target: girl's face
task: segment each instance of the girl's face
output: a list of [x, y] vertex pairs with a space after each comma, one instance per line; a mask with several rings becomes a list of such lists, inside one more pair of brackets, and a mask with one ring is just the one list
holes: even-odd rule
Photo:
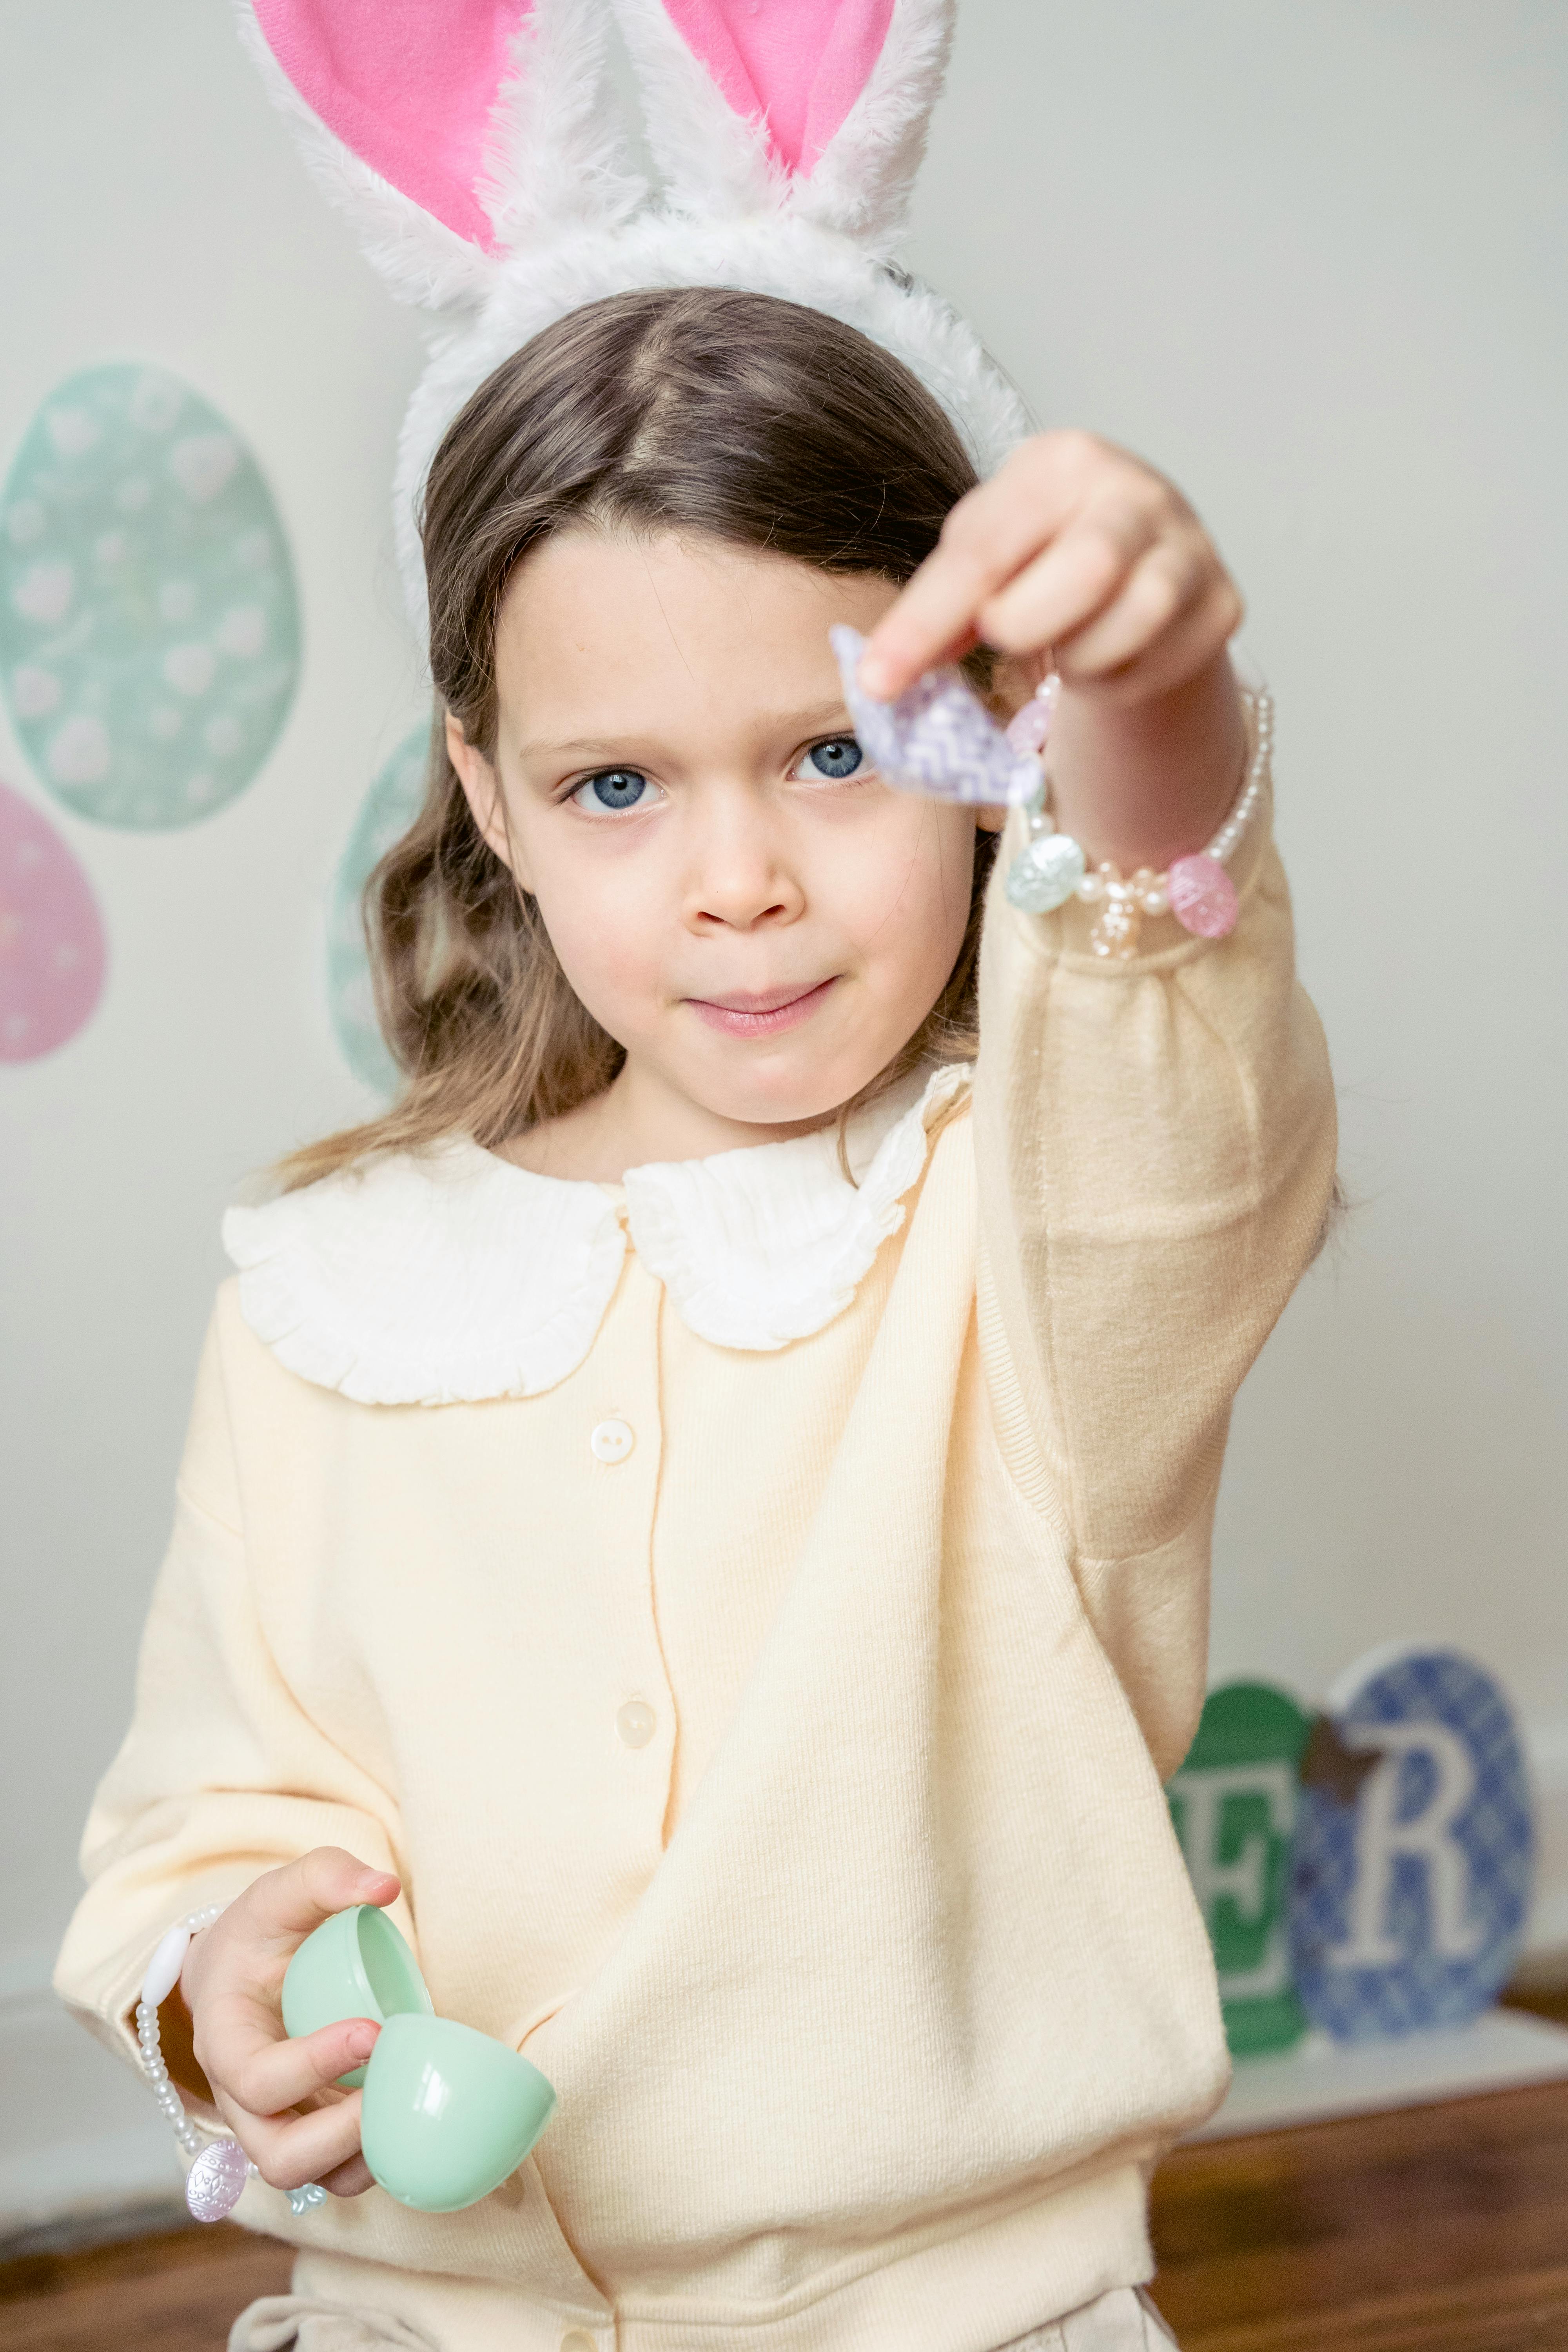
[[839, 620], [868, 632], [897, 592], [873, 577], [831, 577], [798, 562], [706, 541], [616, 539], [583, 532], [552, 537], [517, 568], [501, 611], [496, 649], [500, 722], [493, 768], [447, 722], [453, 757], [485, 837], [534, 898], [573, 990], [628, 1056], [624, 1079], [728, 1123], [788, 1128], [823, 1119], [873, 1078], [916, 1031], [941, 992], [959, 952], [972, 898], [974, 813], [892, 791], [868, 768], [850, 730], [826, 630]]

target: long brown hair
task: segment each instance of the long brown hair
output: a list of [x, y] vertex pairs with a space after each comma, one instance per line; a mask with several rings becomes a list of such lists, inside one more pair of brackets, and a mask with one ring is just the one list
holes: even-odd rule
[[[829, 572], [867, 572], [901, 584], [933, 548], [945, 515], [976, 478], [959, 436], [937, 403], [902, 365], [853, 329], [794, 302], [722, 289], [627, 292], [582, 308], [536, 336], [486, 380], [448, 429], [430, 468], [421, 520], [430, 615], [430, 662], [437, 699], [426, 800], [413, 826], [379, 863], [366, 888], [364, 916], [378, 1016], [405, 1082], [385, 1115], [302, 1149], [282, 1165], [286, 1183], [305, 1184], [374, 1151], [414, 1149], [458, 1131], [486, 1147], [589, 1100], [615, 1077], [625, 1054], [574, 996], [533, 902], [480, 836], [446, 748], [443, 716], [450, 710], [471, 743], [493, 759], [499, 721], [493, 642], [501, 604], [515, 565], [547, 535], [569, 528], [697, 534], [793, 558]], [[857, 1100], [879, 1093], [929, 1055], [973, 1053], [981, 904], [995, 836], [978, 832], [969, 925], [942, 994], [910, 1043]]]

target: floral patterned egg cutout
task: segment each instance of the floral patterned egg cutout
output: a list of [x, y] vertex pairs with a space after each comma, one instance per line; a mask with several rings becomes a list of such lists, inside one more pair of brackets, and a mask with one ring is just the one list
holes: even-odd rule
[[89, 1018], [101, 992], [106, 947], [101, 922], [89, 886], [71, 853], [42, 814], [10, 788], [0, 782], [0, 1062], [21, 1062], [46, 1055], [68, 1041]]
[[411, 825], [423, 800], [429, 743], [429, 724], [422, 723], [401, 741], [380, 770], [363, 801], [334, 878], [328, 923], [328, 988], [334, 1034], [350, 1067], [366, 1085], [389, 1097], [396, 1088], [399, 1075], [376, 1021], [363, 925], [363, 900], [366, 883], [380, 859]]
[[299, 614], [292, 566], [279, 516], [256, 464], [226, 421], [197, 394], [168, 373], [118, 363], [77, 373], [47, 399], [23, 441], [0, 499], [0, 681], [13, 722], [43, 784], [80, 817], [140, 831], [192, 824], [225, 807], [252, 781], [277, 739], [292, 698], [299, 668]]

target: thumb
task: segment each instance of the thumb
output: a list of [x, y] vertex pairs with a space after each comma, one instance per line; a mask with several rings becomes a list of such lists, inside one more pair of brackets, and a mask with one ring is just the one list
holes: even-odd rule
[[381, 1906], [395, 1900], [401, 1888], [396, 1875], [368, 1865], [342, 1847], [322, 1845], [255, 1881], [249, 1892], [254, 1929], [262, 1941], [289, 1951], [329, 1917], [362, 1902]]

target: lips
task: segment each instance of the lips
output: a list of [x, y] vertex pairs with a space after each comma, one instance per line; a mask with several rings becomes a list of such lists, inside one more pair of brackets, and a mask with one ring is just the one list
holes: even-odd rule
[[737, 992], [716, 999], [689, 998], [691, 1008], [707, 1024], [739, 1037], [776, 1034], [809, 1018], [836, 984], [837, 975], [804, 991], [793, 986], [759, 993]]

